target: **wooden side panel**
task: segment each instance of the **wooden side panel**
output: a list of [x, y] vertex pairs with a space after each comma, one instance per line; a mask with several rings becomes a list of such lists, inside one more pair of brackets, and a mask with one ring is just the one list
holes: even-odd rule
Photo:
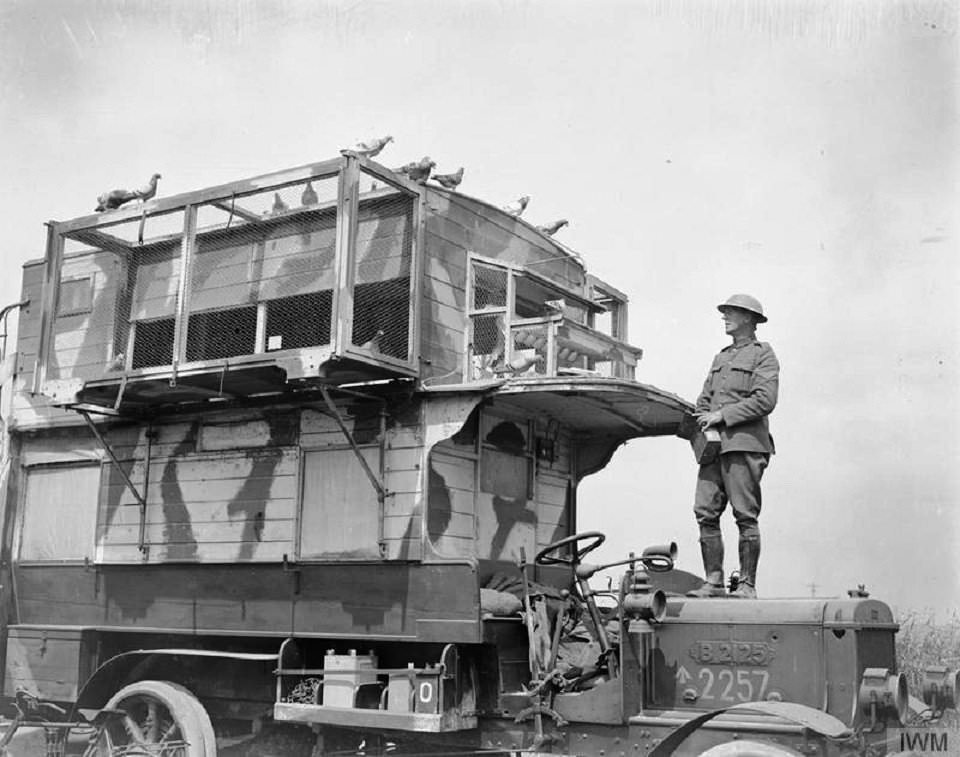
[[537, 272], [582, 295], [586, 295], [586, 272], [557, 246], [538, 232], [522, 218], [513, 218], [486, 204], [462, 195], [451, 194], [443, 197], [431, 196], [431, 203], [437, 212], [428, 218], [428, 229], [433, 228], [441, 235], [453, 241], [464, 238], [469, 249], [478, 254], [522, 265], [533, 264]]
[[[105, 464], [97, 527], [98, 561], [105, 563], [182, 561], [219, 562], [281, 561], [284, 554], [293, 554], [296, 529], [299, 465], [299, 419], [297, 411], [265, 411], [253, 414], [228, 414], [154, 426], [148, 473], [146, 427], [107, 428], [106, 436], [127, 474], [147, 501], [145, 538], [149, 549], [145, 557], [138, 550], [140, 506], [113, 465]], [[231, 437], [236, 447], [227, 449]]]
[[568, 479], [544, 473], [539, 473], [537, 479], [537, 511], [538, 515], [537, 532], [537, 551], [569, 534], [569, 498], [568, 491], [569, 483]]
[[[294, 448], [271, 447], [266, 449], [194, 454], [184, 454], [152, 458], [147, 488], [146, 535], [150, 561], [182, 560], [222, 561], [281, 560], [284, 553], [293, 554], [299, 451]], [[113, 466], [105, 468], [102, 506], [98, 523], [98, 559], [102, 562], [122, 562], [135, 558], [138, 537], [139, 505]], [[145, 461], [140, 459], [129, 463], [128, 475], [141, 486], [145, 478]]]
[[95, 625], [102, 622], [104, 611], [98, 572], [81, 565], [50, 565], [19, 566], [15, 569], [18, 621], [23, 624], [84, 625]]
[[43, 424], [48, 425], [78, 424], [82, 422], [76, 414], [54, 408], [40, 395], [31, 394], [33, 385], [40, 335], [42, 291], [44, 263], [38, 262], [25, 265], [23, 269], [23, 282], [21, 300], [29, 300], [29, 305], [20, 309], [16, 347], [17, 371], [11, 405], [15, 425], [19, 427], [31, 427]]
[[472, 557], [476, 556], [476, 506], [475, 497], [476, 475], [476, 455], [466, 456], [458, 452], [452, 442], [446, 441], [435, 446], [430, 455], [428, 489], [427, 527], [429, 540], [434, 551], [442, 556]]
[[79, 630], [46, 629], [21, 626], [13, 626], [8, 630], [3, 692], [5, 696], [12, 697], [20, 687], [47, 700], [62, 701], [74, 701], [78, 687], [80, 656], [81, 634]]
[[481, 420], [479, 472], [476, 499], [476, 556], [485, 561], [503, 561], [516, 563], [522, 548], [529, 559], [544, 546], [568, 535], [571, 527], [570, 440], [568, 431], [524, 412], [518, 408], [494, 404], [483, 413]]
[[125, 274], [120, 256], [112, 252], [96, 251], [90, 253], [66, 257], [62, 266], [60, 287], [61, 301], [53, 327], [53, 338], [47, 376], [51, 379], [100, 377], [113, 356], [114, 327], [119, 278]]
[[457, 383], [462, 380], [462, 366], [466, 328], [465, 304], [467, 250], [465, 240], [460, 238], [459, 243], [445, 239], [434, 233], [429, 222], [425, 238], [426, 252], [421, 323], [422, 354], [429, 362], [424, 364], [424, 379], [433, 379], [435, 383]]
[[331, 564], [303, 565], [285, 572], [280, 565], [158, 565], [83, 567], [22, 567], [18, 570], [21, 622], [33, 625], [58, 624], [200, 635], [209, 632], [282, 636], [294, 634], [354, 637], [395, 637], [428, 642], [479, 642], [479, 597], [477, 573], [471, 565], [371, 564]]

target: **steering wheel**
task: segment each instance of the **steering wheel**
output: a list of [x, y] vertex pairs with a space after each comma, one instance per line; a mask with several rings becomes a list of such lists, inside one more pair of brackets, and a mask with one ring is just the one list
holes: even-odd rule
[[[606, 537], [602, 532], [592, 531], [572, 535], [552, 543], [540, 551], [534, 559], [536, 565], [550, 565], [561, 564], [574, 566], [580, 563], [583, 557], [597, 548], [604, 542]], [[563, 557], [555, 553], [570, 545], [574, 545], [574, 555], [570, 557]], [[580, 542], [592, 540], [583, 547], [576, 547]]]

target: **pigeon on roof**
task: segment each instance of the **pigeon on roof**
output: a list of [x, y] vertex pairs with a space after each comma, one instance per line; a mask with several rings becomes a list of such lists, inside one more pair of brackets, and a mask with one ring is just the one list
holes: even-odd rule
[[158, 179], [162, 178], [160, 173], [154, 173], [146, 185], [134, 190], [122, 189], [115, 189], [98, 196], [95, 212], [101, 212], [116, 209], [130, 201], [136, 200], [147, 201], [156, 195]]
[[318, 204], [318, 197], [317, 193], [312, 186], [312, 183], [308, 181], [304, 190], [301, 196], [301, 204], [304, 206], [314, 205]]
[[569, 225], [569, 221], [566, 219], [559, 219], [551, 223], [540, 226], [536, 226], [538, 230], [547, 235], [552, 236], [564, 226]]
[[285, 201], [282, 198], [279, 192], [275, 192], [274, 198], [274, 202], [272, 208], [272, 213], [280, 213], [285, 211], [289, 209], [289, 207]]
[[411, 180], [421, 184], [425, 183], [436, 164], [429, 156], [425, 156], [419, 161], [409, 163], [395, 170], [399, 173], [405, 173]]
[[438, 183], [445, 188], [453, 190], [462, 182], [465, 168], [461, 167], [455, 172], [446, 174], [434, 174], [432, 180]]
[[385, 147], [389, 143], [393, 141], [393, 137], [388, 135], [381, 138], [377, 138], [366, 141], [359, 142], [348, 150], [361, 156], [370, 158], [378, 155]]
[[513, 216], [518, 217], [524, 212], [530, 200], [529, 196], [526, 195], [522, 196], [516, 201], [507, 205], [502, 208], [505, 212]]
[[139, 190], [136, 190], [138, 198], [142, 201], [146, 201], [153, 198], [156, 195], [158, 180], [163, 177], [158, 173], [154, 173], [146, 185], [142, 186]]

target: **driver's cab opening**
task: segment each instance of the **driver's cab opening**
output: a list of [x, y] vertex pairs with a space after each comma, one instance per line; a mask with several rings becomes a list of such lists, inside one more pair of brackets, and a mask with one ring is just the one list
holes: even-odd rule
[[608, 589], [596, 574], [613, 566], [587, 564], [606, 538], [600, 532], [576, 533], [576, 488], [583, 474], [609, 455], [610, 440], [588, 441], [556, 419], [493, 399], [474, 409], [455, 433], [431, 447], [428, 459], [425, 529], [426, 559], [468, 558], [477, 564], [484, 640], [497, 646], [500, 692], [527, 696], [531, 686], [548, 686], [561, 695], [589, 691], [621, 677], [621, 640], [628, 625], [656, 623], [665, 610], [664, 594], [650, 585], [649, 572], [672, 570], [676, 545], [663, 546], [647, 554], [623, 555], [612, 560], [624, 577]]

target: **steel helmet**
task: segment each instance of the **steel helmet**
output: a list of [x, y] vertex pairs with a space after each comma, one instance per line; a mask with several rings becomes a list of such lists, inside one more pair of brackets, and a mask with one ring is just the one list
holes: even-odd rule
[[729, 297], [727, 301], [717, 306], [717, 309], [722, 312], [725, 308], [737, 308], [748, 311], [757, 316], [757, 323], [763, 323], [768, 320], [764, 314], [762, 304], [755, 298], [746, 294], [735, 294]]

